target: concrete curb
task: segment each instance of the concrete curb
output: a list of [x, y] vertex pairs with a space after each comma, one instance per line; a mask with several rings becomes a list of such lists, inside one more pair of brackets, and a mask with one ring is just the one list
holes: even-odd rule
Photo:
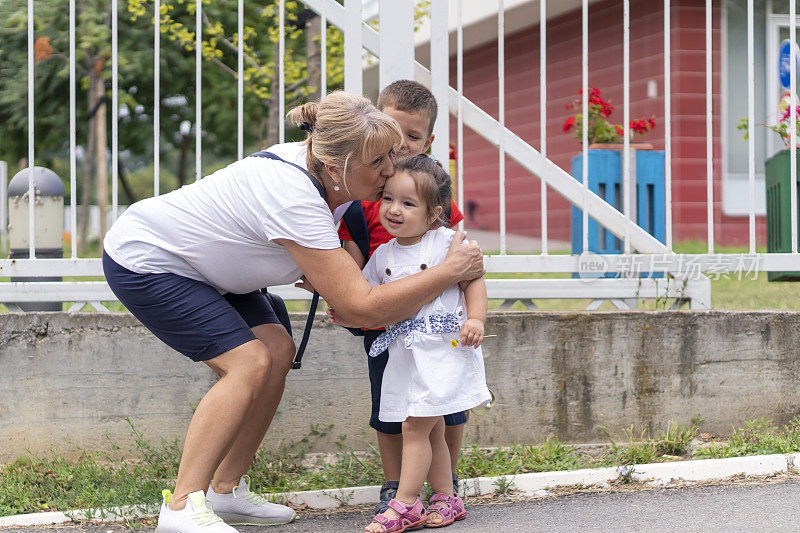
[[[739, 475], [758, 476], [797, 471], [800, 466], [800, 453], [753, 456], [722, 459], [708, 459], [636, 465], [632, 477], [636, 481], [659, 485], [664, 485], [677, 481], [699, 481], [720, 480]], [[467, 496], [477, 496], [491, 494], [497, 491], [500, 485], [508, 484], [518, 495], [547, 495], [550, 488], [572, 486], [603, 486], [621, 477], [617, 467], [568, 471], [546, 472], [466, 479], [461, 481], [461, 493]], [[159, 505], [135, 505], [106, 509], [93, 509], [64, 512], [37, 513], [0, 517], [0, 527], [41, 526], [81, 520], [116, 521], [157, 516]], [[381, 487], [376, 485], [264, 495], [273, 501], [316, 509], [331, 509], [345, 506], [369, 504], [374, 502]]]

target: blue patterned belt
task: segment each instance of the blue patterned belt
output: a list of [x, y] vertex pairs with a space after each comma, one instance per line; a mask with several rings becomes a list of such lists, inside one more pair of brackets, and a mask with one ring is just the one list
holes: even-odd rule
[[411, 348], [413, 337], [413, 332], [432, 333], [448, 333], [459, 332], [461, 328], [460, 322], [457, 316], [452, 313], [444, 313], [429, 315], [414, 319], [409, 319], [393, 325], [388, 326], [385, 331], [376, 338], [371, 347], [369, 353], [369, 357], [375, 357], [387, 349], [398, 336], [405, 334], [404, 344], [407, 349]]

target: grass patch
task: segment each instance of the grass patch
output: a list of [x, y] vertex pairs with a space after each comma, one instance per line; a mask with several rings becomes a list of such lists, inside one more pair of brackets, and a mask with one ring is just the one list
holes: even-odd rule
[[[800, 452], [800, 418], [780, 427], [766, 419], [751, 420], [722, 440], [713, 440], [707, 435], [700, 435], [704, 442], [698, 442], [699, 415], [689, 426], [672, 421], [652, 436], [631, 426], [616, 437], [603, 427], [608, 440], [606, 447], [589, 454], [552, 436], [536, 444], [519, 444], [499, 449], [485, 449], [472, 445], [463, 452], [459, 464], [459, 474], [462, 479], [483, 476], [496, 476], [502, 479], [497, 485], [497, 492], [512, 491], [514, 475], [530, 472], [556, 471], [615, 466], [619, 468], [621, 480], [632, 478], [636, 465], [664, 461], [697, 458], [720, 458], [764, 454]], [[109, 439], [107, 452], [83, 452], [78, 459], [24, 457], [0, 467], [0, 516], [54, 510], [91, 509], [159, 502], [161, 489], [173, 487], [180, 459], [180, 447], [177, 441], [151, 445], [129, 420], [134, 443], [126, 454]], [[332, 430], [333, 426], [312, 425], [304, 438], [259, 451], [250, 470], [253, 491], [271, 493], [381, 484], [384, 480], [377, 450], [356, 452], [342, 444], [345, 438], [340, 438], [338, 452], [325, 457], [308, 453], [314, 444]]]
[[779, 427], [770, 420], [760, 418], [755, 420], [748, 421], [744, 427], [735, 429], [730, 437], [726, 441], [711, 442], [699, 447], [695, 454], [696, 457], [705, 458], [723, 458], [756, 455], [800, 452], [800, 419], [796, 418], [786, 425]]

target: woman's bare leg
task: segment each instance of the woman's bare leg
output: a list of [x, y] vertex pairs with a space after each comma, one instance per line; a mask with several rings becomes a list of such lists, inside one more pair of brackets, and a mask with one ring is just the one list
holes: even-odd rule
[[212, 484], [214, 491], [220, 494], [230, 493], [238, 483], [241, 476], [245, 474], [250, 466], [279, 405], [285, 386], [285, 379], [295, 352], [295, 344], [281, 324], [267, 324], [252, 328], [253, 332], [266, 347], [271, 356], [272, 364], [270, 375], [255, 402], [252, 403], [246, 414], [247, 423], [241, 427], [235, 440], [214, 473]]
[[169, 505], [172, 510], [184, 509], [188, 494], [198, 490], [206, 491], [213, 473], [231, 448], [245, 421], [250, 406], [259, 398], [269, 381], [272, 360], [269, 351], [260, 340], [252, 340], [205, 362], [222, 377], [206, 394], [197, 407], [191, 421], [185, 441], [174, 494]]

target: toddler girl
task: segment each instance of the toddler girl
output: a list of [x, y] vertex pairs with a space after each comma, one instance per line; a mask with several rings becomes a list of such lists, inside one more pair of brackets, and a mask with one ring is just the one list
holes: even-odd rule
[[[443, 527], [466, 517], [463, 501], [453, 491], [450, 456], [444, 435], [443, 415], [468, 409], [489, 403], [490, 394], [486, 385], [482, 354], [479, 347], [482, 341], [487, 308], [487, 296], [483, 278], [449, 287], [429, 302], [412, 318], [388, 327], [373, 343], [369, 356], [376, 356], [388, 348], [389, 357], [383, 378], [379, 419], [386, 422], [402, 422], [403, 448], [401, 473], [396, 497], [390, 501], [388, 510], [378, 515], [365, 531], [372, 533], [399, 532], [422, 526]], [[364, 275], [373, 286], [408, 276], [443, 262], [454, 234], [442, 216], [451, 199], [451, 180], [447, 173], [426, 155], [419, 155], [396, 162], [394, 175], [386, 183], [379, 213], [381, 222], [394, 239], [378, 248], [364, 268]], [[426, 476], [434, 492], [426, 511], [418, 496]]]

